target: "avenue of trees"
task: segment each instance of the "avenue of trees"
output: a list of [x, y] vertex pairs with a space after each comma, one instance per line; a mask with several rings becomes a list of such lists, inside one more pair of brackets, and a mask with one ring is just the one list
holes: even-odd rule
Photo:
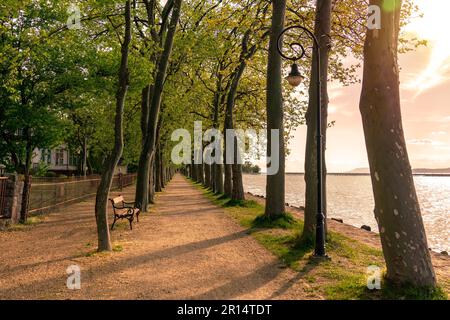
[[[383, 0], [369, 0], [381, 8], [381, 30], [366, 29], [368, 1], [364, 0], [214, 0], [138, 0], [82, 1], [77, 8], [71, 7], [71, 1], [4, 0], [0, 10], [0, 160], [25, 177], [24, 202], [30, 178], [32, 152], [36, 148], [51, 148], [63, 142], [81, 156], [83, 172], [101, 172], [101, 182], [97, 192], [95, 211], [99, 251], [111, 250], [106, 204], [114, 170], [119, 161], [137, 170], [136, 203], [146, 213], [154, 201], [155, 192], [161, 191], [172, 176], [176, 167], [170, 160], [171, 150], [178, 142], [171, 139], [172, 132], [179, 127], [194, 132], [194, 121], [202, 121], [204, 128], [268, 130], [268, 157], [272, 154], [269, 129], [279, 129], [279, 173], [267, 176], [265, 216], [270, 220], [285, 216], [284, 164], [293, 130], [300, 125], [307, 124], [307, 149], [305, 155], [306, 200], [304, 229], [298, 240], [299, 244], [313, 241], [316, 217], [316, 127], [314, 116], [320, 106], [323, 117], [322, 136], [326, 136], [329, 127], [327, 81], [334, 80], [346, 85], [360, 81], [355, 74], [359, 66], [364, 65], [360, 106], [374, 191], [375, 211], [387, 268], [387, 279], [395, 283], [435, 287], [436, 283], [409, 163], [401, 121], [397, 55], [421, 44], [420, 40], [403, 38], [400, 29], [416, 10], [410, 0], [391, 0], [388, 7]], [[283, 79], [289, 65], [277, 52], [277, 39], [284, 26], [300, 24], [313, 30], [319, 40], [321, 74], [316, 74], [311, 59], [298, 60], [300, 70], [306, 77], [304, 84], [294, 92]], [[245, 200], [242, 164], [197, 164], [193, 162], [180, 169], [197, 182], [236, 201]], [[319, 76], [322, 83], [322, 106], [317, 105], [315, 82]], [[343, 62], [349, 54], [357, 59], [353, 66]], [[295, 34], [286, 35], [284, 43], [296, 41]], [[22, 212], [22, 220], [26, 221], [26, 212]], [[225, 158], [226, 153], [217, 156]]]

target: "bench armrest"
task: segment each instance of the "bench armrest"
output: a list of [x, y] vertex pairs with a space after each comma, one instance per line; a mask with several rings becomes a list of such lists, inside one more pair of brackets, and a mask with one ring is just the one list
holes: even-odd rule
[[123, 201], [123, 207], [126, 208], [134, 208], [135, 206], [135, 202], [127, 202]]

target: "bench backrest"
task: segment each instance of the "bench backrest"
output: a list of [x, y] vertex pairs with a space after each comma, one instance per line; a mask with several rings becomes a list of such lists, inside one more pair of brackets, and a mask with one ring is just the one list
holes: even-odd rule
[[112, 202], [113, 206], [114, 207], [120, 204], [123, 204], [124, 198], [121, 194], [120, 196], [113, 198], [108, 199]]

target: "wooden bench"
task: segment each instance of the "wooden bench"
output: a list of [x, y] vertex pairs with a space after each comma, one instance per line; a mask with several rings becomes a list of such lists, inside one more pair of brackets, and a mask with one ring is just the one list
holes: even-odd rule
[[132, 229], [132, 223], [135, 215], [139, 223], [139, 217], [140, 209], [135, 207], [135, 202], [126, 202], [123, 196], [119, 195], [118, 197], [112, 198], [109, 199], [112, 205], [114, 216], [114, 220], [111, 226], [112, 231], [117, 220], [124, 219], [128, 219], [130, 226], [131, 231]]

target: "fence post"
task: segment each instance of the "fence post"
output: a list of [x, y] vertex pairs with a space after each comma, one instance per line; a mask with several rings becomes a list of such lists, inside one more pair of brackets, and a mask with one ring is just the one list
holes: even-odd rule
[[2, 199], [0, 199], [2, 209], [0, 213], [0, 226], [5, 225], [18, 223], [20, 218], [21, 205], [22, 201], [23, 182], [19, 178], [17, 174], [13, 174], [0, 181], [3, 186], [3, 190]]
[[119, 172], [118, 176], [119, 182], [119, 186], [121, 192], [123, 189], [123, 174], [120, 172]]
[[[26, 205], [25, 206], [25, 211], [26, 209], [25, 217], [28, 218], [29, 212], [30, 202], [30, 198], [32, 186], [33, 175], [29, 175], [29, 183], [27, 189], [27, 198], [25, 199], [25, 203], [22, 203], [22, 206]], [[20, 217], [21, 219], [23, 218], [21, 217]], [[22, 195], [23, 197], [23, 194]]]

